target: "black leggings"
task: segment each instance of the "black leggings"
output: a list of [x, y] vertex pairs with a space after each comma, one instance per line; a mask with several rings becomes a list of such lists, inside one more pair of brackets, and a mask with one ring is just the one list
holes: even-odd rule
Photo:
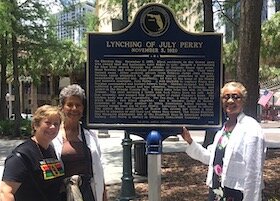
[[[228, 199], [232, 201], [242, 201], [243, 199], [243, 193], [241, 191], [233, 189], [226, 187], [224, 187], [223, 190], [224, 194], [224, 198]], [[213, 193], [213, 189], [209, 188], [209, 192], [208, 201], [216, 201], [215, 198], [215, 194]], [[230, 198], [232, 199], [229, 199]]]
[[82, 185], [80, 186], [80, 190], [82, 194], [83, 200], [84, 201], [95, 201], [94, 197], [90, 183], [90, 177], [84, 176], [82, 176]]

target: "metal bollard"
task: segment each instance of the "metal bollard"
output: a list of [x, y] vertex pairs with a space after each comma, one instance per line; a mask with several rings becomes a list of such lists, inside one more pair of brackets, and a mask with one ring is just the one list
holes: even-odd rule
[[161, 162], [162, 144], [162, 140], [161, 135], [159, 132], [155, 131], [151, 131], [148, 135], [146, 141], [146, 152], [148, 156], [148, 178], [149, 192], [148, 194], [149, 200], [156, 201], [161, 201]]

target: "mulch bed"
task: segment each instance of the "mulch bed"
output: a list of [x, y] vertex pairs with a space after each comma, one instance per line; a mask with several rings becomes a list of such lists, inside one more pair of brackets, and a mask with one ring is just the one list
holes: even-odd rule
[[[162, 201], [200, 201], [207, 200], [208, 189], [205, 183], [207, 171], [207, 166], [190, 158], [186, 153], [164, 153], [162, 156], [162, 161], [161, 198]], [[265, 188], [263, 192], [263, 201], [280, 201], [280, 149], [268, 149], [264, 170]], [[144, 201], [148, 199], [148, 186], [147, 179], [143, 181], [134, 181], [136, 198], [134, 200]], [[120, 194], [121, 184], [107, 186], [107, 189], [109, 197], [109, 201], [114, 201], [118, 200]]]

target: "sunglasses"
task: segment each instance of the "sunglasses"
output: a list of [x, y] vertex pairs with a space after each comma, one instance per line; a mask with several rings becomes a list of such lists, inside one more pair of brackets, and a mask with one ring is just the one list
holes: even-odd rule
[[237, 94], [227, 94], [223, 96], [222, 95], [222, 99], [226, 101], [228, 101], [230, 99], [235, 100], [233, 101], [239, 100], [243, 99], [241, 98], [243, 97]]

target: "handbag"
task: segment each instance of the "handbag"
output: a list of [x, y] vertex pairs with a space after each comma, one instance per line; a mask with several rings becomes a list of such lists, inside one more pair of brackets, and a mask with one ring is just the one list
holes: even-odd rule
[[65, 178], [64, 181], [64, 182], [66, 189], [66, 200], [69, 201], [83, 201], [83, 198], [79, 187], [80, 187], [82, 183], [82, 179], [80, 175], [73, 175], [73, 176]]

